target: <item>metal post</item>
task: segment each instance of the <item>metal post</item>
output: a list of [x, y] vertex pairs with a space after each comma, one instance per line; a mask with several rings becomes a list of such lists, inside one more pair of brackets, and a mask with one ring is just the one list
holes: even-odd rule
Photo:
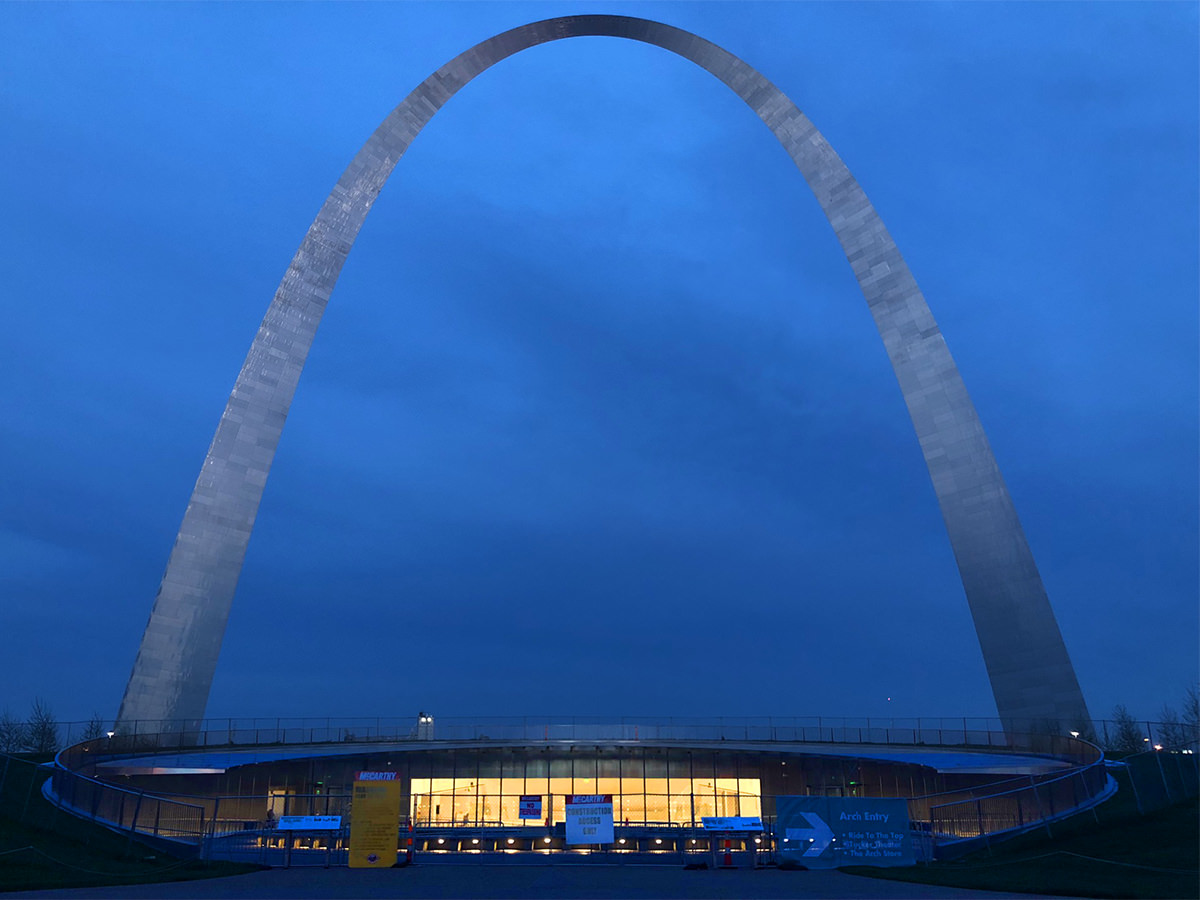
[[135, 807], [132, 820], [129, 827], [129, 836], [124, 855], [129, 856], [132, 847], [133, 839], [137, 824], [137, 822], [145, 792], [143, 791], [139, 793]]
[[1173, 798], [1167, 777], [1166, 777], [1161, 758], [1162, 756], [1161, 752], [1154, 750], [1154, 757], [1163, 783], [1164, 793], [1169, 804], [1175, 802], [1175, 798]]
[[1130, 785], [1134, 796], [1135, 802], [1139, 815], [1145, 815], [1145, 811], [1137, 789], [1132, 767], [1127, 767], [1126, 772], [1129, 778]]

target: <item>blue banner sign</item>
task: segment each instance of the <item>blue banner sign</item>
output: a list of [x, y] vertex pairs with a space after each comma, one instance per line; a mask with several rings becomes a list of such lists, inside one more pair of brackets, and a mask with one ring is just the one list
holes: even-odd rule
[[911, 866], [915, 861], [906, 800], [900, 799], [856, 798], [804, 796], [776, 797], [776, 846], [781, 858], [812, 868], [831, 868], [844, 865]]

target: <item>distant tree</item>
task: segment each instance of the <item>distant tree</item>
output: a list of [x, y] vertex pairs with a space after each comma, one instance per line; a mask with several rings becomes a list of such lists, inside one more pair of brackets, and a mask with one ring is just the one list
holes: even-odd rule
[[1112, 718], [1114, 727], [1108, 738], [1108, 749], [1116, 752], [1127, 753], [1136, 753], [1146, 749], [1141, 726], [1124, 705], [1119, 704], [1113, 709]]
[[13, 716], [7, 708], [0, 715], [0, 751], [11, 753], [20, 752], [24, 747], [26, 742], [25, 731], [25, 723]]
[[105, 721], [98, 713], [95, 712], [84, 728], [81, 739], [85, 741], [98, 739], [106, 734]]
[[1185, 689], [1185, 696], [1183, 705], [1182, 724], [1186, 730], [1189, 741], [1200, 740], [1200, 685], [1192, 684]]
[[1184, 746], [1189, 740], [1188, 731], [1173, 708], [1165, 704], [1159, 714], [1159, 721], [1155, 728], [1155, 735], [1158, 742], [1164, 747], [1168, 749]]
[[25, 725], [25, 746], [29, 751], [37, 753], [52, 753], [58, 750], [59, 744], [58, 724], [48, 704], [40, 698], [36, 698], [32, 704], [30, 715]]

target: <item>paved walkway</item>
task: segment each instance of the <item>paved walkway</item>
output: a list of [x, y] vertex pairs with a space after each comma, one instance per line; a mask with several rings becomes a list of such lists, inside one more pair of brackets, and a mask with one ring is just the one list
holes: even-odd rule
[[334, 900], [357, 898], [502, 898], [578, 900], [664, 898], [772, 900], [779, 898], [902, 900], [965, 898], [1030, 898], [1035, 895], [978, 891], [882, 880], [844, 874], [835, 870], [781, 871], [776, 869], [687, 871], [677, 866], [591, 866], [419, 865], [401, 869], [372, 870], [292, 868], [276, 869], [229, 878], [138, 886], [10, 893], [7, 898], [118, 898], [132, 900], [206, 898], [330, 898]]

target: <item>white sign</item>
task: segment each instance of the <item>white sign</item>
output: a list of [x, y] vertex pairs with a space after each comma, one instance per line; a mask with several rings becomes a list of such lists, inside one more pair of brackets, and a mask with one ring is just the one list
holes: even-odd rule
[[566, 841], [567, 845], [586, 844], [610, 844], [614, 842], [614, 828], [612, 795], [567, 795], [565, 808], [566, 820]]
[[339, 830], [341, 826], [341, 816], [282, 816], [275, 827], [279, 830], [303, 830], [307, 831], [328, 830]]
[[755, 833], [763, 831], [763, 825], [760, 817], [742, 817], [702, 817], [701, 821], [703, 829], [707, 831], [732, 832], [751, 832]]
[[543, 818], [542, 809], [542, 799], [541, 795], [522, 795], [519, 799], [519, 818], [524, 819], [535, 819], [540, 820]]

